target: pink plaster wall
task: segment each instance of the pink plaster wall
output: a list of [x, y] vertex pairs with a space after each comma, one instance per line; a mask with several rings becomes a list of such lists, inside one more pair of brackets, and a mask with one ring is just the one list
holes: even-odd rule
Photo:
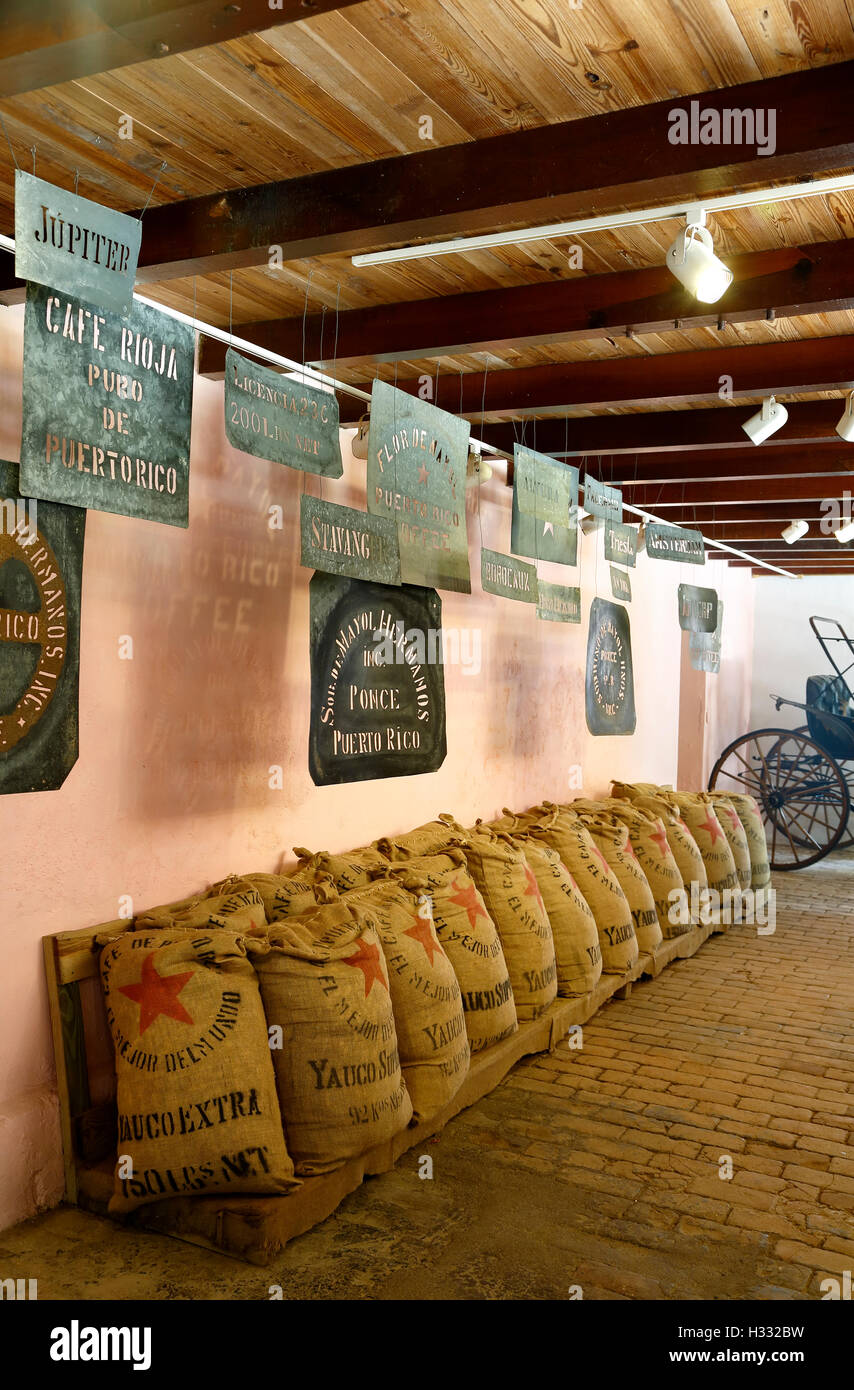
[[[586, 603], [581, 627], [537, 621], [529, 608], [479, 592], [479, 523], [473, 510], [468, 519], [475, 593], [443, 596], [445, 627], [480, 627], [484, 648], [480, 675], [446, 668], [448, 757], [435, 775], [316, 789], [308, 775], [308, 574], [298, 563], [299, 474], [232, 451], [223, 435], [222, 384], [196, 381], [192, 445], [191, 525], [189, 532], [95, 512], [88, 515], [83, 590], [79, 762], [60, 792], [0, 798], [0, 920], [6, 945], [0, 995], [0, 1228], [60, 1199], [62, 1174], [40, 940], [45, 933], [97, 924], [118, 916], [120, 898], [129, 894], [137, 911], [185, 894], [233, 871], [275, 870], [295, 845], [340, 850], [414, 825], [447, 809], [464, 821], [545, 798], [567, 798], [572, 765], [581, 764], [586, 795], [605, 793], [610, 777], [670, 780], [677, 774], [680, 650], [675, 591], [680, 578], [697, 581], [690, 568], [641, 561], [633, 574], [632, 619], [638, 726], [633, 738], [591, 739], [585, 728], [583, 689], [587, 609], [594, 592], [611, 597], [600, 535], [586, 540], [581, 579]], [[19, 458], [21, 310], [0, 310], [0, 457]], [[498, 472], [482, 492], [484, 544], [509, 550], [510, 494]], [[325, 498], [364, 506], [364, 463], [353, 460], [346, 445], [344, 479], [323, 485]], [[284, 531], [266, 526], [270, 504], [284, 508]], [[542, 565], [543, 578], [573, 583], [573, 572]], [[284, 790], [270, 790], [269, 768], [284, 768]], [[133, 660], [119, 660], [119, 639], [133, 638]]]

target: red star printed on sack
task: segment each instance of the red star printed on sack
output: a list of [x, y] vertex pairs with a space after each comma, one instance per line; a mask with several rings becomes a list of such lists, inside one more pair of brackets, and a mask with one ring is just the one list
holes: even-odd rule
[[422, 945], [429, 959], [430, 965], [433, 965], [434, 957], [437, 952], [444, 955], [442, 948], [434, 936], [429, 919], [417, 913], [413, 917], [414, 925], [403, 933]]
[[375, 981], [388, 990], [388, 986], [380, 963], [381, 959], [379, 947], [372, 944], [362, 938], [359, 942], [357, 951], [353, 955], [342, 958], [342, 962], [355, 968], [362, 970], [365, 982], [365, 997], [368, 997]]
[[535, 898], [541, 910], [545, 915], [545, 907], [536, 877], [529, 865], [525, 864], [524, 869], [527, 885], [525, 895]]
[[607, 860], [595, 842], [593, 844], [593, 851], [600, 861], [606, 873], [610, 874], [611, 870]]
[[489, 917], [484, 907], [477, 890], [473, 883], [467, 888], [463, 888], [458, 881], [454, 880], [451, 886], [457, 891], [449, 898], [452, 902], [465, 909], [468, 915], [471, 928], [476, 928], [478, 915], [489, 921]]
[[142, 961], [140, 981], [136, 984], [119, 987], [119, 991], [138, 1004], [140, 1009], [139, 1024], [140, 1037], [161, 1014], [177, 1021], [192, 1024], [194, 1021], [177, 997], [196, 971], [191, 971], [164, 977], [157, 973], [154, 963], [154, 951]]
[[650, 833], [650, 839], [659, 846], [662, 859], [667, 856], [668, 844], [665, 828], [662, 822], [658, 820], [657, 824], [658, 828], [653, 832]]
[[712, 846], [716, 843], [717, 838], [724, 839], [723, 832], [710, 807], [707, 812], [707, 817], [705, 821], [701, 823], [699, 828], [705, 829], [708, 833], [710, 837]]
[[682, 818], [678, 818], [677, 822], [682, 829], [690, 836], [691, 832], [686, 822]]
[[724, 811], [729, 817], [734, 830], [738, 831], [741, 827], [741, 823], [737, 814], [732, 806], [725, 806], [721, 805], [720, 809]]
[[624, 849], [624, 853], [628, 855], [638, 863], [640, 862], [637, 857], [634, 847], [628, 837]]
[[560, 861], [561, 865], [568, 877], [571, 886], [577, 893], [578, 889], [578, 886], [573, 877], [570, 871], [564, 862]]

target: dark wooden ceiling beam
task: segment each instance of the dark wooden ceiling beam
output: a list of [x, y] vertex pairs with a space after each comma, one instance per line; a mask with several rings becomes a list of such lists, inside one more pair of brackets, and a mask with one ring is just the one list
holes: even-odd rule
[[604, 458], [597, 462], [604, 481], [623, 487], [628, 493], [632, 488], [656, 484], [669, 488], [688, 482], [722, 479], [747, 480], [753, 478], [771, 478], [799, 475], [825, 476], [831, 478], [854, 471], [854, 446], [837, 438], [836, 445], [827, 442], [812, 448], [777, 449], [768, 460], [758, 450], [751, 454], [744, 450], [711, 450], [696, 454], [640, 455], [635, 458], [619, 456], [614, 459]]
[[[514, 420], [552, 415], [562, 418], [572, 408], [597, 409], [685, 405], [691, 403], [719, 403], [722, 380], [740, 397], [852, 389], [854, 385], [854, 334], [839, 336], [595, 360], [436, 377], [433, 387], [433, 404], [472, 419], [483, 413]], [[340, 406], [342, 424], [356, 424], [363, 412], [362, 402], [342, 394]], [[423, 391], [423, 378], [407, 378], [396, 383], [403, 393], [416, 396]], [[370, 381], [361, 383], [361, 390], [370, 390]], [[745, 417], [755, 412], [756, 406], [747, 409]]]
[[[541, 451], [570, 459], [593, 455], [638, 454], [664, 452], [701, 452], [714, 449], [743, 450], [765, 457], [782, 446], [809, 445], [819, 441], [839, 442], [835, 427], [843, 410], [840, 400], [788, 403], [788, 419], [781, 429], [757, 447], [740, 427], [758, 407], [726, 405], [705, 409], [635, 413], [587, 418], [569, 418], [568, 441], [565, 419], [548, 419], [530, 423], [526, 432], [527, 443]], [[511, 454], [520, 430], [511, 423], [485, 424], [477, 433], [495, 448]]]
[[812, 502], [827, 498], [837, 498], [845, 489], [836, 477], [828, 479], [820, 475], [803, 477], [793, 476], [775, 479], [752, 479], [737, 481], [727, 479], [684, 484], [682, 488], [665, 488], [661, 485], [632, 488], [630, 496], [626, 498], [632, 505], [653, 511], [660, 509], [664, 515], [688, 506], [705, 509], [711, 507], [722, 507], [756, 500], [770, 503], [785, 502], [790, 505], [807, 500]]
[[[854, 244], [841, 241], [746, 253], [725, 257], [736, 278], [723, 300], [712, 310], [688, 293], [663, 265], [522, 286], [395, 303], [340, 313], [335, 358], [331, 355], [329, 315], [308, 315], [305, 324], [305, 359], [314, 365], [352, 367], [486, 351], [498, 352], [569, 341], [623, 335], [629, 328], [636, 336], [672, 330], [677, 322], [682, 330], [757, 320], [773, 309], [776, 319], [829, 312], [854, 307]], [[302, 361], [303, 319], [296, 317], [240, 324], [235, 331], [244, 339]], [[214, 339], [203, 339], [200, 352], [200, 373], [218, 379], [224, 372], [225, 346]]]
[[[727, 523], [702, 521], [699, 526], [704, 535], [738, 547], [747, 548], [756, 543], [781, 544], [781, 531], [792, 517], [781, 520], [735, 520]], [[820, 532], [818, 519], [812, 518], [809, 535], [824, 539], [823, 533]]]
[[350, 6], [359, 0], [281, 0], [274, 9], [267, 0], [241, 0], [233, 5], [222, 0], [37, 0], [4, 0], [0, 13], [0, 99], [213, 44]]

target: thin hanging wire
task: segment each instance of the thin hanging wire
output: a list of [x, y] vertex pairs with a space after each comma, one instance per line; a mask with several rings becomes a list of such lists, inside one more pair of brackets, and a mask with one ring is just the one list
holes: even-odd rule
[[[323, 344], [325, 320], [327, 309], [325, 305], [321, 305], [321, 317], [319, 333], [319, 359], [322, 364], [323, 361]], [[321, 500], [323, 500], [323, 474], [319, 473], [319, 495]]]
[[305, 387], [306, 381], [306, 327], [309, 293], [313, 270], [310, 268], [306, 281], [302, 321], [302, 355], [303, 377], [303, 384]]
[[75, 182], [74, 187], [75, 197], [78, 193], [79, 183], [79, 169], [75, 169]]
[[167, 169], [167, 163], [164, 159], [161, 164], [148, 195], [145, 205], [139, 215], [139, 219], [141, 220], [149, 205], [152, 197], [162, 174]]
[[35, 144], [29, 148], [32, 154], [33, 162], [33, 175], [35, 178], [36, 170], [36, 162], [37, 148]]
[[20, 170], [15, 153], [1, 112], [0, 115], [0, 126], [2, 129], [16, 170]]
[[[487, 353], [484, 365], [482, 398], [481, 405], [481, 438], [483, 437], [485, 425], [485, 405], [489, 364], [489, 354]], [[481, 553], [482, 555], [483, 545], [482, 518], [481, 513], [481, 489], [478, 485], [477, 494], [477, 514]]]

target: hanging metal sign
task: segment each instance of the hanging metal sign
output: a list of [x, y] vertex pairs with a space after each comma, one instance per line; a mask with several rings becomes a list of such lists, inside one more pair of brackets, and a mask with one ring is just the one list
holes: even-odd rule
[[537, 618], [544, 620], [571, 623], [581, 623], [581, 587], [569, 587], [551, 583], [538, 579], [538, 597]]
[[311, 569], [391, 585], [400, 585], [400, 559], [396, 524], [392, 521], [303, 494], [301, 498], [300, 520], [301, 536], [301, 565]]
[[28, 496], [185, 527], [188, 523], [190, 434], [194, 364], [193, 329], [135, 300], [127, 322], [42, 286], [30, 283], [27, 288], [24, 333], [21, 489]]
[[645, 531], [647, 555], [654, 559], [699, 564], [705, 564], [705, 557], [703, 535], [698, 531], [656, 523], [648, 523]]
[[525, 448], [517, 443], [514, 447], [514, 467], [513, 474], [514, 494], [520, 512], [541, 522], [550, 522], [555, 525], [567, 527], [573, 502], [577, 505], [577, 491], [573, 500], [571, 472], [575, 471], [577, 484], [577, 470], [573, 470], [551, 457]]
[[574, 566], [577, 561], [578, 469], [567, 466], [563, 470], [569, 475], [570, 503], [568, 524], [558, 525], [549, 521], [541, 521], [520, 511], [515, 486], [513, 492], [511, 518], [511, 550], [514, 555]]
[[690, 655], [693, 669], [710, 673], [719, 673], [720, 667], [721, 655], [719, 651], [709, 650], [693, 650]]
[[699, 587], [682, 583], [678, 587], [678, 612], [680, 628], [690, 632], [713, 633], [717, 624], [718, 604], [717, 592], [713, 589]]
[[394, 588], [326, 574], [315, 574], [310, 582], [311, 709], [308, 765], [314, 783], [319, 786], [432, 772], [439, 768], [446, 757], [445, 698], [442, 659], [442, 603], [436, 591], [408, 587]]
[[625, 602], [630, 602], [632, 597], [630, 577], [627, 572], [610, 565], [610, 573], [612, 593], [613, 598]]
[[600, 482], [592, 476], [585, 474], [584, 487], [584, 506], [587, 512], [595, 516], [618, 523], [622, 522], [622, 495], [620, 490], [611, 487]]
[[141, 219], [121, 213], [46, 182], [18, 169], [15, 176], [15, 274], [21, 279], [53, 287], [124, 318], [130, 314], [141, 239]]
[[586, 722], [592, 735], [627, 735], [634, 732], [636, 725], [633, 680], [630, 623], [628, 611], [625, 607], [597, 597], [592, 601], [588, 634], [585, 690]]
[[713, 632], [691, 631], [689, 641], [691, 652], [704, 651], [721, 651], [722, 639], [723, 601], [718, 599], [717, 605], [716, 626]]
[[470, 424], [422, 400], [375, 379], [372, 389], [369, 443], [367, 465], [367, 511], [394, 520], [398, 530], [402, 582], [471, 593], [465, 503], [465, 486]]
[[538, 583], [536, 567], [514, 557], [483, 548], [481, 554], [481, 582], [483, 591], [522, 602], [536, 604], [538, 600]]
[[224, 400], [226, 437], [233, 447], [256, 457], [283, 464], [302, 471], [332, 477], [340, 477], [343, 472], [340, 444], [338, 403], [334, 394], [257, 364], [229, 348], [226, 353]]
[[86, 512], [20, 497], [17, 466], [0, 460], [0, 794], [53, 790], [61, 787], [78, 758], [78, 690], [81, 581]]
[[607, 561], [630, 567], [636, 567], [637, 535], [637, 529], [633, 526], [608, 520], [605, 524], [604, 531], [604, 556]]

